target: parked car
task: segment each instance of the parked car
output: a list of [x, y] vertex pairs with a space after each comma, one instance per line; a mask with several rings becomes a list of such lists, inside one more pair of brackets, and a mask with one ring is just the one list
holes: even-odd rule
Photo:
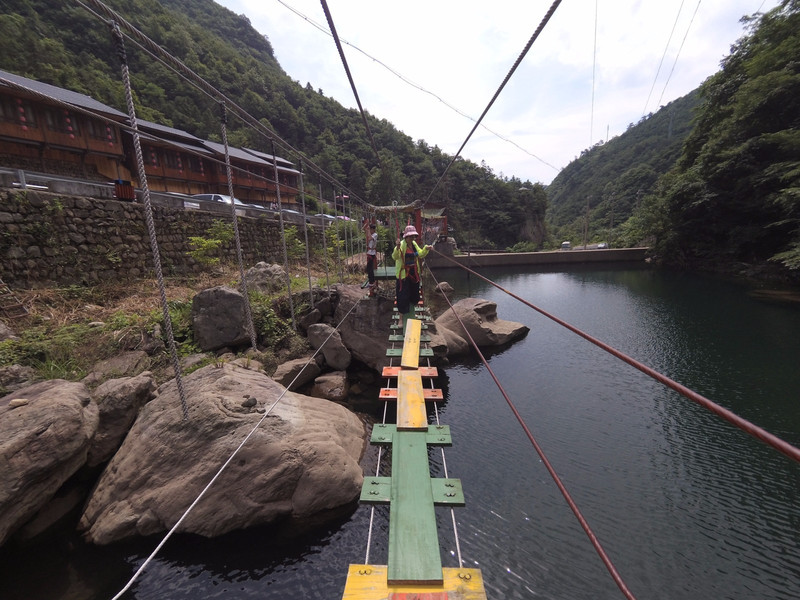
[[[196, 194], [191, 196], [193, 199], [202, 201], [219, 202], [231, 205], [231, 197], [227, 195], [215, 194]], [[239, 199], [233, 198], [233, 202], [237, 208], [259, 210], [265, 210], [265, 208], [261, 206], [242, 202]]]
[[571, 243], [568, 241], [563, 241], [561, 245], [561, 250], [571, 250]]
[[604, 242], [602, 242], [597, 244], [597, 249], [606, 249], [608, 248], [608, 244]]
[[308, 217], [307, 221], [315, 225], [322, 226], [330, 226], [332, 222], [336, 220], [334, 216], [322, 213], [318, 213], [312, 217]]

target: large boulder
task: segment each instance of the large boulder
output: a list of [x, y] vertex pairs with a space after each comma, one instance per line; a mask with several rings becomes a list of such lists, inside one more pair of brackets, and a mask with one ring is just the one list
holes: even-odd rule
[[321, 369], [315, 360], [310, 360], [307, 358], [301, 358], [281, 363], [277, 368], [272, 378], [281, 385], [292, 391], [298, 389], [307, 383], [315, 379], [321, 373]]
[[87, 385], [92, 386], [104, 380], [111, 378], [116, 378], [135, 375], [144, 371], [150, 366], [150, 359], [146, 352], [139, 350], [133, 351], [123, 352], [117, 355], [96, 364], [92, 367], [91, 371], [82, 381]]
[[0, 389], [11, 392], [30, 385], [36, 380], [36, 371], [31, 367], [19, 365], [8, 365], [10, 366], [0, 367]]
[[2, 462], [0, 469], [0, 546], [16, 530], [37, 513], [37, 511], [50, 501], [62, 485], [85, 464], [90, 446], [98, 427], [99, 418], [97, 405], [91, 401], [89, 390], [84, 384], [59, 380], [48, 380], [21, 389], [0, 399], [0, 455]]
[[343, 402], [348, 399], [349, 388], [349, 384], [346, 371], [335, 371], [318, 376], [314, 381], [314, 384], [309, 394], [316, 397], [338, 402]]
[[[474, 298], [465, 298], [454, 304], [452, 310], [448, 310], [435, 320], [437, 331], [449, 340], [450, 333], [467, 341], [464, 328], [479, 347], [498, 346], [514, 341], [523, 337], [529, 332], [529, 328], [522, 324], [497, 318], [496, 303], [482, 299]], [[443, 330], [450, 330], [446, 335]]]
[[245, 279], [248, 290], [253, 290], [258, 291], [264, 294], [270, 294], [286, 286], [286, 272], [283, 266], [276, 264], [269, 264], [265, 262], [259, 262], [245, 273]]
[[345, 370], [350, 364], [352, 357], [350, 352], [343, 342], [339, 332], [331, 326], [323, 323], [312, 324], [308, 329], [307, 334], [308, 341], [315, 350], [321, 349], [323, 355], [328, 366], [335, 370]]
[[393, 305], [393, 300], [379, 296], [367, 299], [363, 290], [357, 285], [341, 285], [336, 286], [339, 298], [334, 317], [335, 322], [341, 323], [339, 330], [343, 342], [354, 358], [379, 372], [389, 361], [386, 356], [387, 342], [390, 329]]
[[247, 344], [250, 340], [248, 329], [244, 296], [237, 290], [224, 286], [219, 286], [201, 291], [193, 298], [191, 316], [195, 342], [204, 351], [212, 351], [227, 347], [234, 347]]
[[363, 477], [359, 461], [364, 447], [365, 429], [358, 417], [338, 404], [289, 392], [264, 374], [229, 364], [207, 366], [182, 379], [188, 402], [188, 419], [182, 419], [182, 409], [174, 379], [161, 387], [157, 397], [144, 406], [124, 442], [106, 468], [84, 510], [79, 527], [88, 541], [99, 544], [162, 532], [173, 526], [252, 430], [252, 435], [183, 522], [179, 530], [209, 537], [287, 517], [302, 518], [352, 502], [359, 496]]
[[96, 466], [110, 459], [123, 440], [142, 406], [154, 397], [156, 384], [151, 373], [146, 371], [134, 377], [128, 377], [106, 381], [95, 389], [91, 396], [99, 408], [99, 422], [98, 431], [91, 445], [87, 459], [88, 467]]

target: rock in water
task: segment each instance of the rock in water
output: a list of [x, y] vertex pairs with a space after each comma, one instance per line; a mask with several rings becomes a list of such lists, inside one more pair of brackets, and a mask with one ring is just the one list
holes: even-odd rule
[[[87, 504], [79, 525], [88, 541], [104, 545], [122, 539], [159, 533], [170, 529], [183, 514], [280, 395], [285, 394], [183, 522], [178, 531], [213, 537], [238, 529], [269, 523], [283, 517], [304, 518], [351, 502], [359, 496], [363, 475], [359, 462], [365, 443], [365, 427], [357, 416], [338, 404], [289, 392], [266, 375], [229, 364], [204, 367], [183, 379], [189, 418], [183, 421], [181, 405], [174, 380], [162, 386], [157, 397], [144, 407], [119, 451], [108, 465]], [[258, 399], [255, 407], [241, 406], [244, 395]]]

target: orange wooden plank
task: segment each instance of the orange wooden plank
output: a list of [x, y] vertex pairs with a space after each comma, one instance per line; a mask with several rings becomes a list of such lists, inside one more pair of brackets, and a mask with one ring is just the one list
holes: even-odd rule
[[[396, 378], [402, 369], [400, 366], [385, 366], [382, 370], [382, 377], [391, 378]], [[435, 367], [418, 367], [418, 371], [421, 377], [438, 377], [438, 369]]]
[[[443, 392], [441, 389], [423, 388], [423, 395], [425, 401], [434, 401], [443, 400]], [[386, 400], [396, 400], [398, 397], [398, 388], [382, 388], [380, 391], [379, 398]]]

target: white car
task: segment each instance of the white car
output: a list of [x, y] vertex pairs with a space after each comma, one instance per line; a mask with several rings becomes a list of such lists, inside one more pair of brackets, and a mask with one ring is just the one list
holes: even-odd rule
[[[224, 203], [230, 205], [231, 203], [231, 197], [227, 195], [215, 194], [196, 194], [191, 197], [196, 200]], [[264, 210], [264, 207], [252, 204], [245, 203], [233, 197], [233, 202], [237, 208], [245, 209]]]

